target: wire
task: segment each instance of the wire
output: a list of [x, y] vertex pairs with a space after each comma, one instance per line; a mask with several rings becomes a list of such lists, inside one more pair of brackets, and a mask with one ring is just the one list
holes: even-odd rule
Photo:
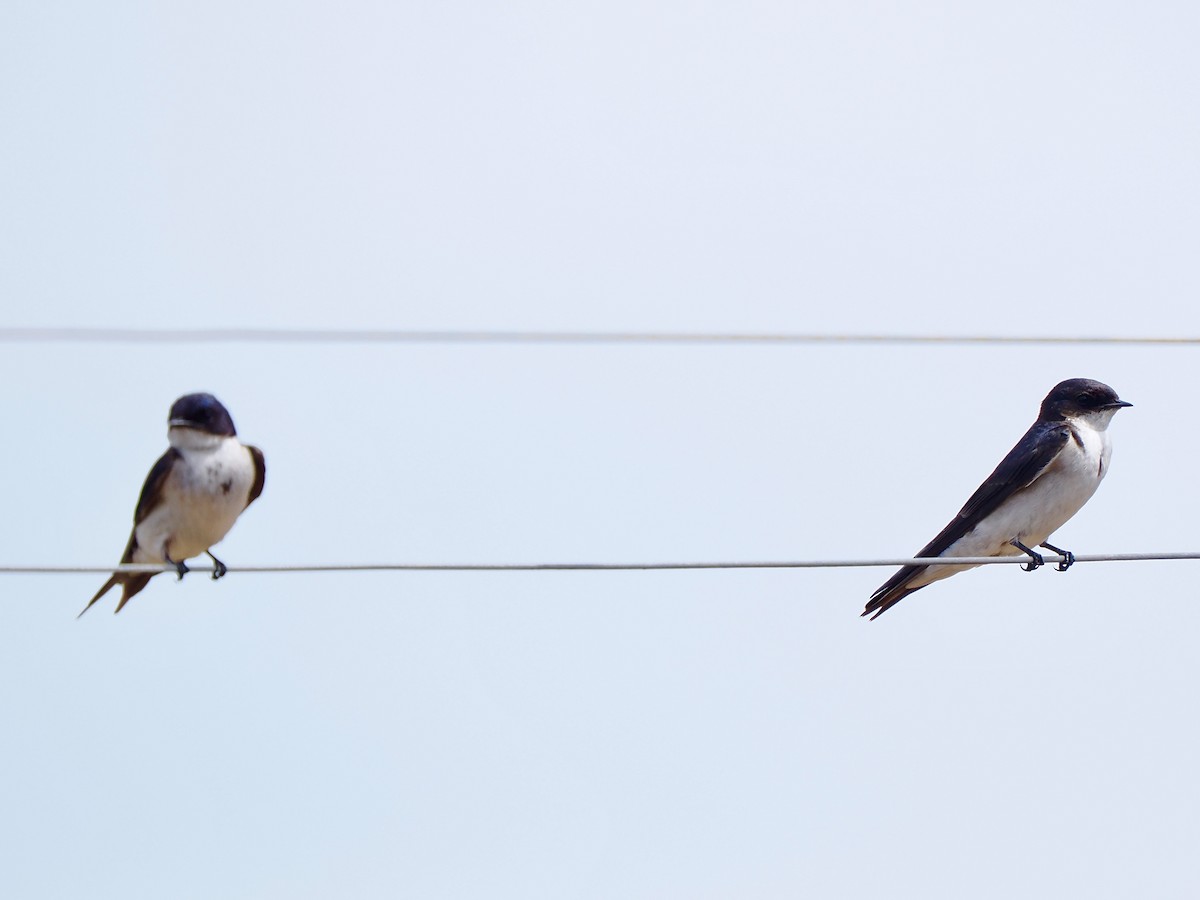
[[864, 344], [925, 345], [1063, 345], [1200, 346], [1200, 337], [1059, 336], [933, 335], [695, 332], [467, 330], [231, 328], [221, 329], [45, 328], [0, 327], [0, 343], [265, 343], [290, 344], [572, 344], [739, 345]]
[[[845, 560], [694, 562], [594, 563], [441, 564], [437, 563], [277, 565], [243, 566], [227, 566], [228, 573], [319, 573], [384, 571], [437, 572], [702, 570], [842, 568], [892, 567], [909, 565], [928, 566], [974, 566], [998, 564], [1025, 564], [1030, 559], [1023, 554], [1003, 557], [952, 557]], [[151, 564], [124, 564], [113, 566], [36, 566], [0, 565], [0, 574], [47, 574], [176, 573], [174, 566]], [[1074, 562], [1200, 560], [1200, 551], [1109, 554], [1076, 554]], [[1057, 554], [1042, 554], [1047, 565], [1063, 562], [1063, 557]], [[213, 573], [214, 565], [202, 565], [188, 568], [190, 572]]]

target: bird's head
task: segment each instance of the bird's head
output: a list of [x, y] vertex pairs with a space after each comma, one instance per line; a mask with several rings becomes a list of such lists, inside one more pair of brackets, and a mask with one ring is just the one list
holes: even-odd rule
[[1133, 406], [1128, 402], [1121, 400], [1112, 388], [1101, 382], [1084, 378], [1073, 378], [1061, 382], [1053, 388], [1042, 403], [1040, 417], [1044, 420], [1058, 420], [1076, 418], [1084, 418], [1098, 428], [1104, 428], [1118, 409]]
[[189, 429], [217, 437], [232, 437], [236, 435], [236, 430], [229, 412], [217, 398], [207, 393], [195, 393], [181, 397], [172, 405], [168, 419], [169, 430], [180, 428]]

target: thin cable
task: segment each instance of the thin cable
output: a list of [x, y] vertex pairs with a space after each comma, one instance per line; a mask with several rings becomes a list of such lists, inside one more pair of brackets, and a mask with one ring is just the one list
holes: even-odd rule
[[1200, 346], [1200, 337], [1065, 336], [929, 335], [686, 332], [483, 330], [316, 329], [260, 328], [198, 329], [66, 328], [32, 328], [0, 327], [0, 343], [148, 343], [170, 344], [191, 343], [364, 344], [558, 344], [751, 345], [861, 344], [872, 345], [1059, 345]]
[[[1000, 564], [1024, 564], [1030, 560], [1025, 554], [1004, 557], [904, 558], [845, 560], [694, 562], [462, 564], [447, 563], [345, 564], [227, 566], [228, 573], [319, 573], [383, 571], [440, 572], [702, 570], [841, 568], [893, 567], [910, 565], [929, 566], [974, 566]], [[0, 565], [0, 574], [49, 574], [176, 573], [174, 566], [150, 564], [124, 564], [113, 566], [36, 566]], [[1200, 551], [1111, 554], [1076, 554], [1074, 562], [1199, 560]], [[213, 565], [188, 566], [188, 572], [210, 573], [214, 571]], [[1042, 554], [1047, 565], [1063, 562], [1064, 558], [1056, 554]]]

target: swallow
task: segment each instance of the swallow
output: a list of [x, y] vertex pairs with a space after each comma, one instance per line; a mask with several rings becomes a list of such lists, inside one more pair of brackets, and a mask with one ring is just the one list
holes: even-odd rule
[[[120, 563], [168, 564], [175, 567], [180, 579], [189, 571], [184, 561], [205, 552], [214, 562], [213, 580], [226, 574], [226, 567], [209, 549], [223, 539], [242, 512], [261, 495], [265, 481], [265, 458], [258, 448], [240, 443], [230, 413], [212, 394], [198, 393], [181, 396], [171, 407], [168, 418], [168, 449], [156, 462], [145, 481], [134, 514], [134, 526]], [[155, 573], [119, 573], [114, 573], [78, 615], [82, 615], [116, 584], [123, 588], [115, 613], [146, 586]]]
[[[1112, 388], [1093, 379], [1073, 378], [1057, 384], [1043, 400], [1037, 420], [943, 530], [915, 555], [919, 558], [946, 557], [982, 557], [1027, 554], [1030, 560], [1023, 568], [1031, 572], [1045, 561], [1032, 547], [1042, 547], [1064, 557], [1056, 568], [1064, 572], [1074, 561], [1073, 554], [1047, 543], [1050, 536], [1085, 505], [1108, 472], [1111, 448], [1108, 426], [1116, 411], [1133, 405], [1120, 399]], [[874, 592], [861, 615], [876, 618], [912, 592], [974, 566], [939, 566], [905, 565]]]

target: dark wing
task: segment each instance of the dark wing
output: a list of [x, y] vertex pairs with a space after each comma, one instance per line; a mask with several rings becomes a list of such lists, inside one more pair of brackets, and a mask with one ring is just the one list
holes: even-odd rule
[[919, 554], [923, 557], [939, 555], [960, 538], [972, 530], [978, 522], [993, 512], [1006, 500], [1035, 481], [1057, 457], [1070, 438], [1070, 427], [1060, 422], [1036, 422], [968, 500], [958, 514]]
[[[136, 527], [161, 503], [163, 488], [172, 466], [181, 454], [172, 446], [153, 466], [144, 483], [134, 514], [134, 528], [121, 559], [121, 563], [131, 563], [137, 546]], [[153, 575], [152, 573], [114, 573], [93, 597], [77, 617], [81, 616], [109, 590], [116, 585], [122, 585], [122, 597], [116, 608], [116, 613], [134, 595], [142, 590]]]
[[253, 460], [255, 471], [255, 479], [250, 490], [247, 502], [247, 507], [257, 499], [262, 493], [265, 483], [265, 457], [261, 450], [254, 446], [246, 445], [246, 449], [250, 452]]
[[[917, 557], [937, 557], [973, 529], [977, 523], [993, 512], [1006, 500], [1035, 481], [1056, 458], [1072, 435], [1069, 427], [1061, 422], [1036, 422], [973, 494], [952, 521], [931, 541], [917, 553]], [[907, 583], [929, 567], [925, 566], [904, 566], [875, 591], [862, 614], [877, 616], [918, 588], [907, 588]]]
[[165, 483], [175, 461], [181, 458], [180, 452], [171, 446], [158, 460], [152, 468], [145, 481], [134, 515], [134, 526], [140, 524], [162, 501], [162, 494]]

